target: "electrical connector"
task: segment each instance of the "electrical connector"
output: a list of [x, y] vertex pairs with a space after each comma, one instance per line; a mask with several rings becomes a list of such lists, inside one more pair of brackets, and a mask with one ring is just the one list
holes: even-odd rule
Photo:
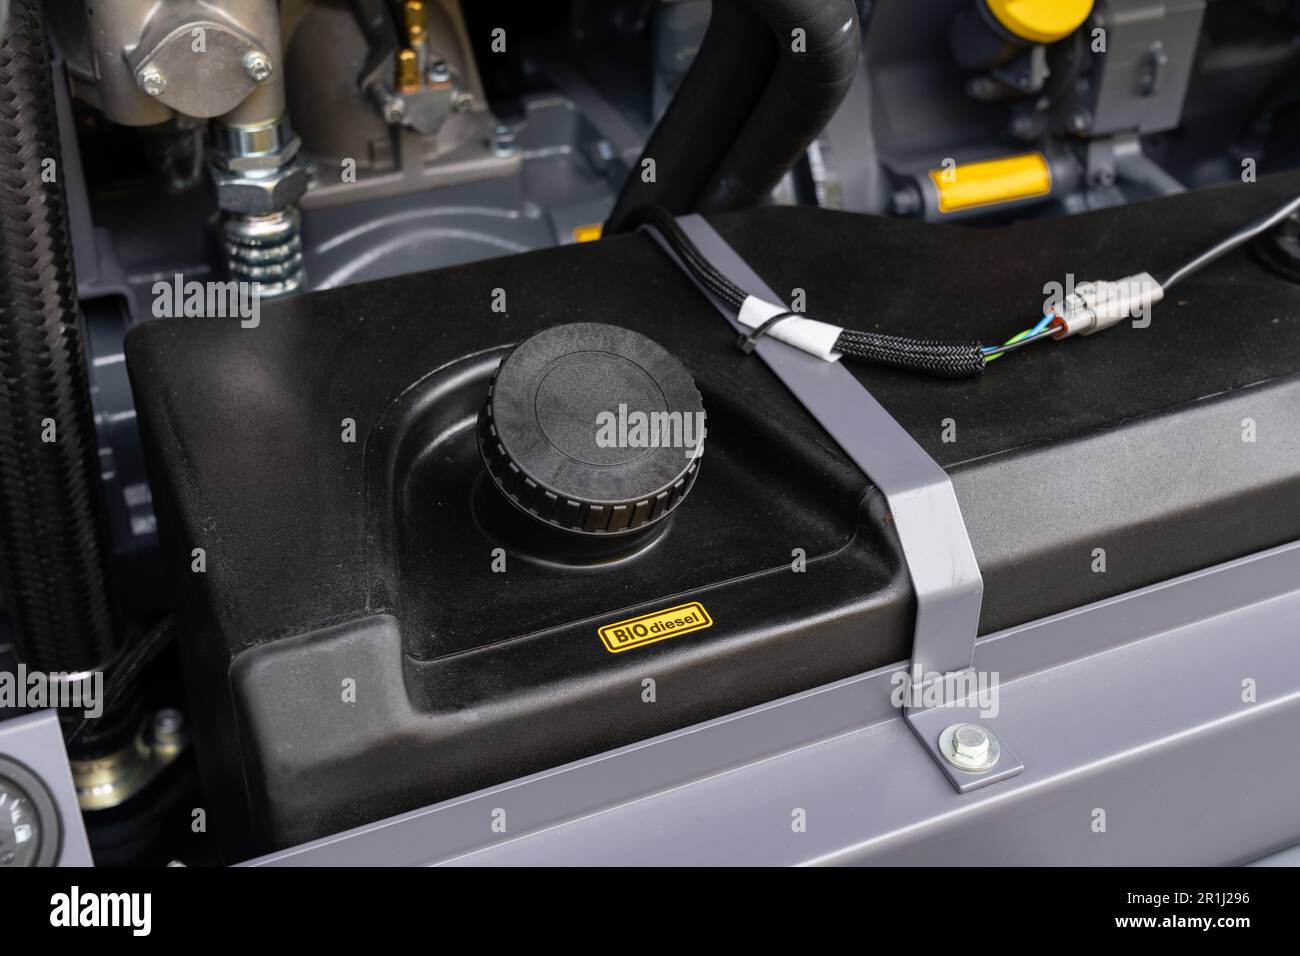
[[1071, 294], [1066, 297], [1050, 326], [1054, 331], [1053, 338], [1062, 339], [1077, 334], [1090, 335], [1134, 317], [1164, 299], [1164, 287], [1149, 273], [1143, 272], [1115, 280], [1098, 280], [1079, 284]]

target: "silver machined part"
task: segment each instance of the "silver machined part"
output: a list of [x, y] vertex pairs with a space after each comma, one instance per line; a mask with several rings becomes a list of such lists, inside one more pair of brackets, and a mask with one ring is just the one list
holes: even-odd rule
[[960, 770], [972, 773], [981, 773], [992, 769], [997, 763], [1001, 755], [1001, 744], [991, 731], [979, 724], [964, 722], [948, 726], [940, 734], [939, 749], [945, 759], [953, 766]]
[[287, 166], [276, 169], [252, 171], [238, 171], [213, 167], [212, 173], [217, 195], [217, 206], [224, 211], [254, 215], [269, 214], [289, 208], [306, 192], [309, 177], [305, 164], [296, 160]]
[[[146, 39], [140, 51], [131, 53], [140, 87], [173, 109], [185, 115], [202, 118], [216, 117], [234, 109], [260, 84], [246, 64], [256, 61], [265, 65], [266, 77], [270, 76], [270, 57], [255, 39], [232, 24], [209, 19], [177, 21], [169, 32], [155, 40], [152, 30], [146, 29]], [[156, 94], [145, 86], [141, 77], [152, 70], [169, 79]]]
[[166, 91], [167, 85], [166, 78], [156, 66], [147, 66], [136, 72], [136, 84], [148, 95], [152, 97], [159, 97]]
[[223, 223], [223, 238], [229, 273], [237, 281], [259, 283], [259, 296], [270, 297], [283, 295], [299, 290], [305, 281], [300, 233], [300, 218], [296, 208], [290, 208], [264, 215], [229, 214]]
[[290, 165], [299, 152], [301, 140], [292, 130], [286, 117], [281, 117], [278, 121], [255, 127], [240, 127], [217, 123], [212, 124], [212, 157], [215, 166], [234, 172], [247, 172], [276, 169]]
[[272, 62], [266, 54], [258, 50], [254, 50], [246, 54], [243, 60], [243, 65], [247, 75], [259, 84], [269, 79], [273, 71]]
[[237, 123], [255, 123], [285, 112], [281, 63], [280, 6], [277, 0], [120, 0], [109, 3], [82, 0], [90, 28], [84, 62], [74, 68], [80, 94], [101, 108], [112, 122], [132, 126], [150, 126], [164, 121], [176, 114], [197, 118], [232, 116]]

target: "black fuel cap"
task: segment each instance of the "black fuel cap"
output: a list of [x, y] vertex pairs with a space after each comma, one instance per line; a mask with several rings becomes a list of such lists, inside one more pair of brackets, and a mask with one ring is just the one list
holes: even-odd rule
[[479, 448], [490, 477], [511, 503], [539, 521], [580, 534], [613, 535], [642, 530], [666, 517], [685, 499], [698, 475], [704, 440], [704, 413], [700, 395], [688, 371], [669, 352], [642, 334], [607, 324], [577, 323], [552, 327], [518, 344], [498, 366], [478, 421]]

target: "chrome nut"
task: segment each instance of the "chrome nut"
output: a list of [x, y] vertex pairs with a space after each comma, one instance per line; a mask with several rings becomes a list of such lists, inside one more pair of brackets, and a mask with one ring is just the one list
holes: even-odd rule
[[218, 150], [213, 153], [214, 162], [223, 169], [238, 173], [269, 171], [287, 167], [292, 164], [299, 151], [301, 139], [294, 135], [288, 142], [277, 148], [262, 152], [226, 153]]
[[274, 171], [246, 172], [216, 168], [212, 171], [217, 194], [217, 206], [224, 211], [251, 214], [269, 213], [284, 209], [295, 203], [308, 188], [308, 172], [304, 164], [295, 161], [290, 165]]

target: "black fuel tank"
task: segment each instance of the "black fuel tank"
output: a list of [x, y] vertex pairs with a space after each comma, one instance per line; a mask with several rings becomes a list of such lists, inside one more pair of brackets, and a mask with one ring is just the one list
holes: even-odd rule
[[[233, 858], [303, 841], [908, 658], [914, 601], [881, 497], [755, 357], [739, 353], [731, 329], [647, 237], [632, 235], [297, 297], [266, 307], [257, 329], [233, 319], [158, 320], [131, 332], [127, 348], [177, 610], [209, 816]], [[947, 382], [859, 366], [862, 381], [952, 475], [986, 582], [983, 631], [987, 632], [1300, 537], [1300, 478], [1294, 441], [1261, 442], [1243, 452], [1236, 423], [1251, 415], [1276, 435], [1300, 435], [1300, 289], [1240, 252], [1191, 279], [1148, 330], [1121, 330], [1006, 359], [978, 381]], [[1075, 270], [1121, 276], [1136, 262], [1159, 268], [1300, 188], [1296, 176], [1071, 218], [1068, 231], [1046, 221], [982, 232], [802, 209], [768, 209], [720, 217], [715, 226], [777, 290], [805, 289], [810, 311], [843, 325], [943, 338], [996, 338], [1016, 330], [1040, 305], [1042, 283]], [[502, 356], [541, 331], [578, 322], [618, 328], [662, 351], [649, 371], [632, 357], [568, 360], [563, 379], [541, 386], [537, 368], [511, 401], [537, 419], [498, 453], [485, 409]], [[586, 418], [658, 395], [648, 410], [707, 413], [703, 454], [665, 453], [658, 464], [605, 480], [636, 456], [585, 446], [558, 409]], [[1092, 548], [1107, 548], [1108, 573], [1092, 573]], [[619, 349], [580, 341], [564, 355]], [[193, 573], [193, 549], [205, 549], [206, 572]], [[503, 288], [509, 311], [490, 308]]]

